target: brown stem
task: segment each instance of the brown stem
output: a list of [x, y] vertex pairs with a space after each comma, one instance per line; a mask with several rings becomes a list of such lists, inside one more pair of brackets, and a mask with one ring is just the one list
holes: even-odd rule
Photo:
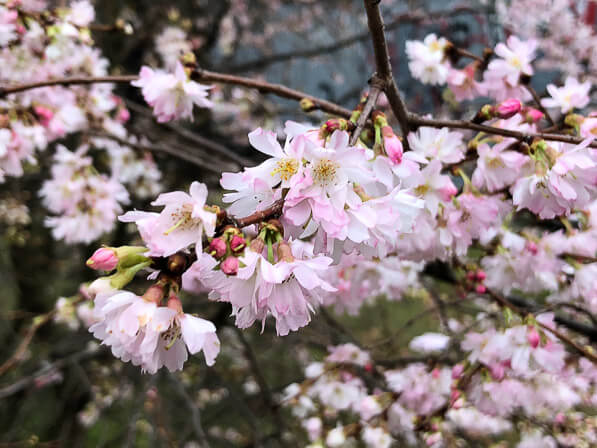
[[86, 85], [100, 83], [128, 83], [138, 79], [138, 75], [113, 75], [109, 76], [93, 77], [78, 76], [52, 79], [36, 82], [13, 85], [13, 86], [0, 87], [0, 98], [4, 97], [7, 95], [37, 88], [61, 85]]
[[386, 38], [385, 37], [383, 19], [379, 7], [379, 0], [364, 0], [364, 4], [367, 15], [369, 28], [373, 45], [378, 78], [383, 82], [385, 92], [388, 98], [391, 108], [399, 122], [404, 140], [403, 144], [406, 150], [410, 150], [407, 138], [409, 130], [408, 110], [400, 94], [393, 75]]
[[[414, 127], [429, 127], [440, 128], [444, 127], [456, 129], [466, 129], [484, 133], [514, 138], [520, 141], [535, 138], [552, 141], [558, 141], [571, 144], [580, 144], [584, 139], [582, 138], [564, 135], [545, 133], [526, 133], [484, 125], [474, 123], [464, 120], [453, 120], [433, 119], [425, 118], [415, 114], [409, 113], [409, 124]], [[597, 149], [597, 141], [589, 145]]]
[[315, 104], [316, 108], [328, 113], [350, 119], [351, 111], [336, 104], [287, 87], [279, 84], [274, 84], [249, 78], [209, 71], [198, 68], [193, 72], [192, 77], [198, 81], [237, 85], [249, 88], [253, 88], [262, 93], [270, 93], [280, 97], [300, 101], [305, 98], [310, 100]]
[[360, 116], [357, 120], [355, 129], [351, 136], [349, 144], [354, 147], [366, 123], [369, 116], [376, 105], [379, 96], [383, 89], [383, 82], [375, 73], [370, 82], [371, 85], [367, 99]]
[[[597, 356], [580, 345], [558, 330], [550, 327], [538, 321], [537, 324], [543, 329], [551, 333], [563, 342], [577, 351], [585, 357], [597, 365]], [[518, 307], [505, 298], [490, 290], [487, 290], [487, 293], [492, 299], [503, 307], [509, 309], [522, 316], [533, 316], [532, 314]]]
[[[351, 111], [336, 104], [287, 87], [282, 85], [270, 83], [249, 78], [208, 71], [201, 69], [197, 69], [192, 73], [192, 78], [198, 81], [237, 85], [258, 90], [263, 93], [270, 93], [280, 97], [300, 101], [306, 98], [313, 102], [316, 108], [328, 113], [350, 119]], [[32, 83], [20, 84], [12, 86], [0, 87], [0, 98], [7, 95], [37, 88], [60, 85], [85, 85], [99, 83], [128, 83], [138, 79], [138, 75], [112, 75], [114, 76], [92, 77], [83, 77], [79, 76], [75, 77], [59, 78]]]
[[[0, 365], [0, 376], [5, 373], [20, 362], [23, 358], [27, 349], [38, 329], [51, 320], [57, 312], [56, 307], [54, 309], [42, 315], [36, 317], [18, 346], [13, 355]], [[72, 307], [82, 302], [85, 298], [81, 296], [72, 301]]]
[[271, 218], [276, 218], [280, 216], [282, 212], [284, 203], [284, 199], [279, 199], [266, 209], [256, 212], [243, 218], [236, 218], [229, 216], [225, 210], [220, 211], [218, 214], [218, 222], [220, 223], [217, 228], [222, 228], [227, 225], [233, 225], [239, 228], [246, 227], [250, 225], [257, 224]]

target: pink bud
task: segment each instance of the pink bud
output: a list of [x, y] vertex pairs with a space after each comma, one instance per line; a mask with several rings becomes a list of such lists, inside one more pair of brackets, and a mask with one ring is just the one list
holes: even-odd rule
[[402, 143], [398, 137], [394, 133], [390, 126], [384, 126], [381, 130], [383, 138], [383, 142], [385, 151], [387, 155], [394, 164], [398, 164], [402, 161], [403, 149]]
[[110, 248], [103, 247], [96, 250], [92, 256], [86, 262], [87, 266], [93, 269], [98, 270], [111, 271], [115, 269], [119, 261], [114, 250]]
[[127, 122], [130, 118], [130, 112], [125, 108], [121, 108], [118, 114], [118, 120], [122, 123], [123, 123]]
[[230, 242], [230, 247], [232, 251], [236, 252], [241, 250], [245, 248], [246, 244], [245, 239], [238, 235], [233, 235], [233, 236]]
[[493, 379], [497, 381], [501, 381], [504, 378], [505, 374], [505, 367], [504, 365], [500, 363], [496, 363], [489, 366], [489, 370], [491, 375]]
[[460, 397], [461, 393], [458, 389], [452, 389], [451, 392], [451, 402], [453, 402], [457, 400]]
[[148, 288], [142, 297], [144, 300], [158, 304], [160, 303], [164, 295], [164, 287], [158, 284], [154, 284]]
[[486, 279], [486, 273], [482, 270], [478, 270], [475, 275], [477, 280], [482, 281]]
[[533, 108], [530, 107], [525, 109], [525, 121], [528, 123], [536, 123], [542, 119], [544, 115], [540, 110]]
[[50, 124], [49, 123], [53, 117], [53, 111], [43, 106], [37, 105], [38, 106], [34, 106], [34, 111], [35, 113], [38, 117], [41, 125], [45, 127], [46, 127]]
[[475, 291], [479, 294], [483, 294], [486, 293], [487, 289], [485, 286], [486, 285], [479, 284], [475, 287]]
[[495, 111], [495, 115], [499, 118], [506, 119], [510, 118], [520, 112], [522, 108], [521, 102], [517, 99], [508, 99], [496, 105]]
[[434, 368], [431, 373], [432, 377], [435, 379], [439, 378], [440, 374], [440, 370], [436, 368]]
[[531, 327], [527, 334], [527, 339], [529, 343], [532, 348], [536, 348], [539, 346], [540, 340], [540, 336], [535, 327]]
[[455, 379], [459, 379], [464, 371], [464, 366], [461, 364], [457, 364], [453, 366], [452, 371], [452, 378]]
[[467, 280], [472, 281], [475, 279], [475, 273], [471, 271], [467, 272], [466, 276]]
[[226, 243], [223, 239], [219, 238], [214, 238], [210, 243], [208, 249], [209, 253], [217, 258], [220, 258], [225, 255], [226, 251], [227, 248]]
[[180, 300], [176, 295], [172, 294], [171, 294], [169, 298], [167, 303], [167, 307], [175, 311], [180, 314], [183, 312], [182, 304]]
[[233, 256], [228, 256], [220, 265], [221, 271], [228, 275], [236, 275], [238, 271], [239, 266], [239, 262], [237, 258]]
[[531, 241], [527, 241], [526, 245], [526, 249], [532, 254], [535, 255], [538, 253], [538, 248], [537, 244]]
[[554, 418], [555, 423], [560, 424], [564, 423], [565, 421], [565, 416], [562, 412], [558, 412], [560, 413], [556, 414], [555, 419]]

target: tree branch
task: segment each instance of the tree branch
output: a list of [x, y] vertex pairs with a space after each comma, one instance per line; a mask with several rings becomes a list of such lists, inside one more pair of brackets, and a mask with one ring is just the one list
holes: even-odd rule
[[367, 100], [356, 123], [356, 127], [351, 136], [349, 144], [353, 147], [358, 140], [370, 114], [375, 107], [379, 96], [383, 89], [384, 84], [375, 73], [370, 82], [371, 86], [368, 95]]
[[[336, 104], [279, 84], [274, 84], [249, 78], [214, 72], [209, 71], [198, 68], [191, 75], [192, 79], [208, 83], [212, 82], [235, 85], [255, 89], [262, 93], [268, 93], [284, 98], [300, 101], [306, 98], [312, 102], [316, 108], [328, 113], [350, 119], [351, 111]], [[37, 88], [61, 85], [86, 85], [98, 83], [129, 83], [138, 79], [138, 75], [112, 75], [114, 76], [92, 77], [75, 77], [59, 78], [37, 82], [14, 85], [12, 86], [0, 87], [0, 98], [10, 94], [17, 93]]]
[[364, 0], [364, 4], [368, 20], [368, 24], [373, 45], [377, 71], [377, 75], [383, 83], [384, 89], [393, 112], [398, 120], [400, 125], [404, 141], [405, 150], [409, 150], [407, 137], [409, 130], [408, 110], [400, 94], [392, 73], [392, 69], [386, 40], [384, 30], [384, 25], [379, 6], [379, 0]]
[[[484, 125], [474, 123], [464, 120], [449, 120], [425, 118], [413, 113], [409, 113], [409, 123], [414, 127], [429, 127], [440, 128], [444, 127], [456, 129], [466, 129], [484, 133], [514, 138], [522, 141], [535, 138], [552, 141], [558, 141], [571, 144], [579, 144], [583, 142], [584, 138], [564, 135], [545, 133], [526, 133]], [[591, 147], [597, 148], [597, 142], [590, 143]]]

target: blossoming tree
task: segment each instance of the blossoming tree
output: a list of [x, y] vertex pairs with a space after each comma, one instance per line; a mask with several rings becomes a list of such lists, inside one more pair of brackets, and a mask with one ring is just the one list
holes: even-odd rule
[[[42, 200], [45, 227], [96, 279], [69, 282], [71, 296], [57, 297], [54, 308], [27, 321], [2, 351], [0, 397], [11, 400], [27, 391], [52, 388], [69, 365], [89, 360], [97, 363], [89, 372], [92, 396], [78, 413], [80, 424], [103, 428], [102, 412], [111, 405], [142, 402], [129, 412], [130, 425], [113, 443], [224, 446], [390, 447], [515, 446], [520, 447], [597, 446], [597, 141], [597, 119], [591, 111], [591, 89], [596, 65], [595, 1], [524, 0], [477, 7], [499, 22], [500, 42], [464, 47], [437, 32], [415, 39], [388, 43], [384, 22], [425, 22], [442, 13], [407, 9], [404, 1], [355, 1], [348, 13], [366, 19], [367, 31], [335, 45], [366, 41], [371, 53], [368, 84], [343, 102], [351, 107], [262, 79], [207, 69], [191, 26], [167, 26], [153, 37], [161, 63], [138, 66], [132, 75], [111, 68], [91, 34], [109, 31], [125, 42], [136, 27], [122, 18], [107, 26], [96, 23], [102, 7], [83, 0], [54, 9], [43, 0], [8, 0], [0, 5], [0, 181], [13, 187], [1, 197], [0, 219], [24, 229], [30, 220], [16, 190], [35, 174], [45, 179], [35, 193]], [[48, 356], [42, 367], [31, 348], [51, 324], [65, 325], [88, 345], [60, 356]], [[224, 395], [236, 395], [251, 429], [233, 419], [205, 430], [204, 408], [223, 399], [220, 385], [241, 375], [243, 390], [224, 389]], [[241, 101], [256, 92], [293, 101], [302, 119], [257, 123], [265, 114], [240, 108]], [[173, 122], [202, 122], [212, 115], [219, 124], [232, 117], [230, 135], [241, 129], [252, 153], [243, 153]], [[218, 15], [224, 54], [255, 18], [246, 1], [233, 1]], [[432, 115], [424, 115], [403, 86], [393, 46], [404, 48], [410, 73], [426, 96], [444, 90]], [[170, 159], [218, 178], [219, 186], [201, 176], [168, 176]], [[6, 442], [30, 438], [13, 421]], [[281, 362], [262, 362], [271, 345], [280, 348]], [[300, 56], [291, 52], [267, 57], [253, 66]], [[546, 69], [562, 72], [551, 84], [537, 74]], [[284, 2], [272, 2], [283, 18], [305, 11], [284, 10]], [[310, 5], [313, 22], [332, 14]], [[75, 439], [62, 431], [58, 441], [73, 445]], [[254, 36], [246, 36], [246, 44], [268, 46]], [[173, 404], [179, 401], [191, 412], [181, 414]], [[376, 306], [385, 316], [371, 318]], [[185, 19], [171, 12], [172, 23]], [[280, 19], [278, 34], [288, 25]]]

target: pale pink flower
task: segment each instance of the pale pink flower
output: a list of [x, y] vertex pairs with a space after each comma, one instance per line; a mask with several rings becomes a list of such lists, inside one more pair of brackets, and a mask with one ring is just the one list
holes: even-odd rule
[[440, 85], [445, 84], [450, 68], [449, 62], [445, 60], [445, 48], [449, 42], [444, 38], [439, 38], [434, 34], [430, 34], [425, 37], [424, 41], [406, 41], [406, 51], [409, 61], [409, 68], [413, 77], [425, 84]]
[[448, 88], [454, 93], [455, 101], [472, 100], [480, 95], [479, 84], [475, 79], [475, 65], [470, 64], [463, 69], [450, 68], [447, 80]]
[[427, 127], [421, 127], [417, 132], [408, 134], [408, 141], [412, 150], [420, 154], [430, 160], [438, 160], [444, 163], [455, 163], [463, 160], [466, 148], [463, 140], [463, 134], [459, 132], [452, 132], [447, 128], [438, 129]]
[[450, 337], [440, 333], [428, 332], [430, 333], [425, 333], [412, 339], [409, 344], [410, 350], [418, 352], [427, 353], [440, 352], [446, 349], [450, 342]]
[[449, 201], [458, 191], [448, 175], [441, 175], [442, 165], [440, 161], [434, 159], [422, 170], [418, 173], [406, 179], [404, 183], [405, 186], [411, 188], [414, 195], [422, 198], [425, 202], [425, 206], [430, 212], [433, 217], [437, 214], [440, 203]]
[[494, 192], [502, 189], [510, 185], [516, 181], [522, 167], [529, 158], [518, 152], [505, 149], [513, 142], [505, 139], [504, 141], [492, 146], [485, 143], [478, 145], [477, 150], [479, 156], [475, 172], [473, 173], [472, 180], [473, 185], [478, 188], [485, 186], [489, 192]]
[[142, 67], [138, 80], [131, 82], [133, 86], [140, 87], [146, 102], [154, 108], [154, 113], [160, 122], [165, 122], [181, 118], [193, 119], [193, 105], [206, 108], [212, 107], [213, 103], [207, 99], [207, 92], [210, 88], [189, 79], [181, 63], [177, 63], [174, 74], [155, 71], [148, 67]]
[[575, 109], [583, 109], [589, 102], [589, 92], [592, 86], [589, 80], [581, 84], [576, 78], [570, 76], [566, 78], [564, 86], [559, 88], [552, 84], [547, 84], [547, 90], [551, 96], [551, 98], [545, 98], [541, 100], [542, 105], [548, 108], [560, 108], [563, 115]]
[[197, 253], [201, 252], [203, 234], [213, 237], [216, 221], [216, 213], [206, 210], [207, 186], [198, 182], [193, 182], [190, 187], [189, 194], [180, 191], [161, 194], [152, 204], [165, 206], [159, 214], [142, 212], [129, 212], [123, 215], [119, 219], [124, 222], [135, 222], [149, 250], [149, 255], [156, 256], [168, 256], [195, 244]]

